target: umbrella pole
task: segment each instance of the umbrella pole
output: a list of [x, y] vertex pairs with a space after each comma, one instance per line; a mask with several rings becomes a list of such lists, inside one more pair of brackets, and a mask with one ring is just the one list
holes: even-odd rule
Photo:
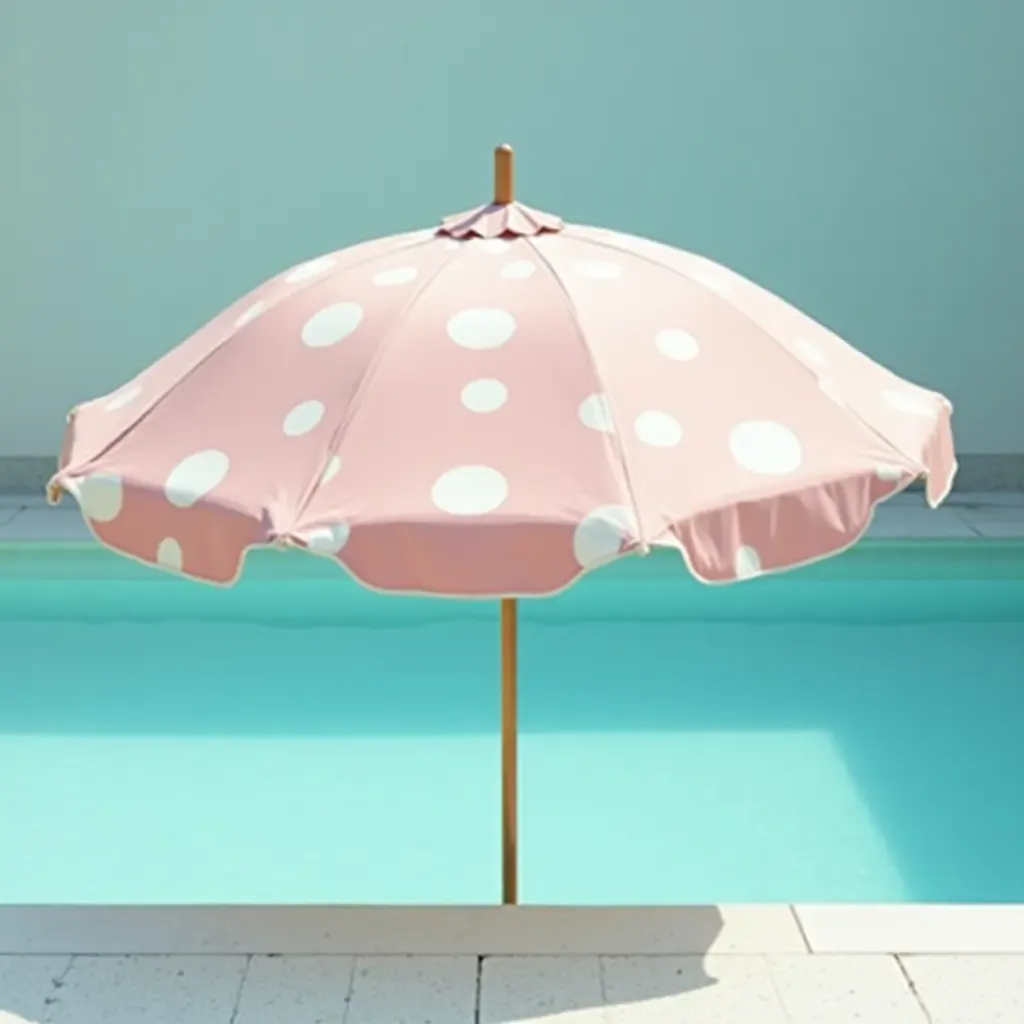
[[503, 598], [500, 609], [501, 635], [501, 750], [502, 772], [502, 902], [506, 905], [516, 905], [518, 896], [517, 849], [517, 603], [515, 598]]

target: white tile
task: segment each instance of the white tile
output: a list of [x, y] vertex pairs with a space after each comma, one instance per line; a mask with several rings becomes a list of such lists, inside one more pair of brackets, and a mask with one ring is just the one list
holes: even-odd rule
[[934, 510], [928, 508], [916, 509], [883, 505], [877, 509], [867, 535], [873, 538], [939, 538], [976, 537], [975, 532], [951, 510], [942, 508]]
[[75, 958], [56, 999], [49, 1008], [46, 1024], [230, 1024], [247, 962], [244, 957], [105, 957], [101, 958]]
[[1024, 905], [919, 905], [799, 905], [794, 907], [813, 953], [1024, 953]]
[[356, 961], [346, 1024], [473, 1024], [476, 1006], [477, 961], [475, 957], [386, 957], [358, 957]]
[[978, 956], [909, 956], [902, 958], [904, 966], [929, 1014], [932, 1024], [1020, 1024], [1024, 1019], [1024, 958], [1017, 956]]
[[51, 508], [26, 508], [20, 510], [7, 522], [0, 526], [0, 541], [89, 541], [93, 539], [78, 510], [70, 508], [55, 509]]
[[605, 1020], [601, 981], [601, 968], [597, 957], [487, 957], [481, 963], [479, 1024], [503, 1024], [514, 1021], [528, 1021], [532, 1024], [557, 1021], [562, 1024], [602, 1024]]
[[232, 906], [156, 907], [62, 906], [0, 907], [0, 953], [173, 954], [203, 953], [511, 955], [684, 954], [807, 951], [793, 914], [785, 904], [665, 907], [401, 907]]
[[758, 955], [698, 957], [601, 958], [607, 1024], [786, 1024], [787, 1020], [784, 1009], [775, 990], [766, 960]]
[[22, 1017], [30, 1021], [42, 1020], [48, 1012], [49, 1001], [59, 994], [66, 973], [71, 961], [70, 957], [48, 957], [0, 956], [0, 1024], [9, 1024], [3, 1014], [15, 1015], [10, 1024], [18, 1024], [17, 1018]]
[[1015, 520], [995, 521], [970, 521], [969, 524], [983, 537], [994, 539], [1012, 539], [1024, 537], [1024, 519]]
[[816, 955], [800, 957], [771, 956], [767, 958], [776, 987], [790, 1024], [929, 1024], [895, 957], [878, 955], [852, 956]]
[[956, 510], [958, 517], [982, 536], [994, 538], [1007, 538], [1024, 537], [1024, 506], [995, 506], [980, 508], [965, 508]]
[[282, 957], [255, 957], [251, 960], [242, 989], [234, 1024], [341, 1024], [345, 1018], [355, 961], [351, 956], [286, 956]]

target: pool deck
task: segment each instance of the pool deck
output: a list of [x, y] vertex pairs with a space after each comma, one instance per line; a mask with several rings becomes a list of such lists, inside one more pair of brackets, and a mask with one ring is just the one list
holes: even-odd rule
[[897, 906], [893, 907], [710, 906], [670, 908], [288, 908], [0, 908], [0, 1020], [7, 1024], [258, 1024], [496, 1024], [557, 1021], [569, 1024], [990, 1024], [1024, 1021], [1024, 907]]
[[[562, 1024], [1003, 1024], [1024, 1022], [1024, 906], [782, 906], [656, 908], [0, 907], [0, 1024], [488, 1024], [558, 1021]], [[907, 539], [1024, 538], [1024, 493], [954, 494], [944, 509], [929, 511], [920, 494], [901, 495], [879, 510], [869, 536]], [[74, 508], [48, 509], [40, 498], [0, 496], [0, 541], [90, 540]]]

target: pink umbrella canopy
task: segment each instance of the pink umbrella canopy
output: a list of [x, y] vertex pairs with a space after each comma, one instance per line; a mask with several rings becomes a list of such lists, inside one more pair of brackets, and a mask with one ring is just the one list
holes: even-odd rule
[[120, 389], [73, 409], [51, 494], [73, 493], [99, 542], [127, 556], [208, 582], [227, 585], [239, 576], [248, 548], [285, 544], [335, 559], [362, 583], [381, 590], [479, 598], [551, 594], [611, 559], [660, 547], [676, 549], [697, 579], [717, 584], [790, 568], [840, 552], [865, 533], [876, 505], [923, 475], [932, 506], [946, 496], [956, 471], [948, 399], [895, 376], [803, 313], [732, 271], [693, 254], [619, 232], [573, 225], [515, 202], [496, 203], [444, 220], [440, 227], [367, 242], [291, 267], [249, 293]]
[[556, 593], [590, 570], [624, 555], [671, 547], [704, 582], [726, 582], [789, 568], [837, 553], [864, 534], [876, 505], [923, 475], [932, 506], [944, 499], [956, 472], [948, 400], [892, 374], [792, 307], [723, 266], [652, 241], [563, 221], [513, 201], [511, 149], [498, 147], [494, 203], [442, 221], [441, 227], [373, 241], [319, 257], [285, 271], [245, 296], [122, 388], [73, 409], [50, 499], [70, 491], [99, 542], [125, 555], [199, 580], [228, 585], [240, 575], [247, 550], [262, 545], [292, 546], [335, 559], [362, 583], [380, 590], [502, 600], [502, 889], [504, 903], [517, 902], [516, 596]]

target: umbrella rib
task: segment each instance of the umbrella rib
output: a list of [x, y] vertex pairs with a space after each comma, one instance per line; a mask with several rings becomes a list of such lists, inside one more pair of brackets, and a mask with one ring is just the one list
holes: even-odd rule
[[576, 305], [556, 269], [538, 248], [533, 237], [523, 237], [526, 243], [551, 274], [568, 305], [576, 336], [582, 348], [595, 380], [604, 396], [611, 414], [613, 426], [610, 442], [617, 458], [627, 492], [637, 530], [641, 553], [646, 554], [649, 550], [649, 545], [645, 535], [640, 511], [621, 440], [622, 436], [611, 400], [610, 392], [606, 387], [581, 325]]
[[332, 434], [323, 461], [309, 488], [296, 508], [290, 530], [294, 530], [320, 485], [323, 471], [332, 454], [337, 454], [345, 435], [361, 409], [365, 396], [389, 349], [394, 336], [410, 311], [434, 282], [459, 257], [457, 251], [439, 266], [413, 293], [381, 337], [373, 357], [361, 380], [341, 422]]

